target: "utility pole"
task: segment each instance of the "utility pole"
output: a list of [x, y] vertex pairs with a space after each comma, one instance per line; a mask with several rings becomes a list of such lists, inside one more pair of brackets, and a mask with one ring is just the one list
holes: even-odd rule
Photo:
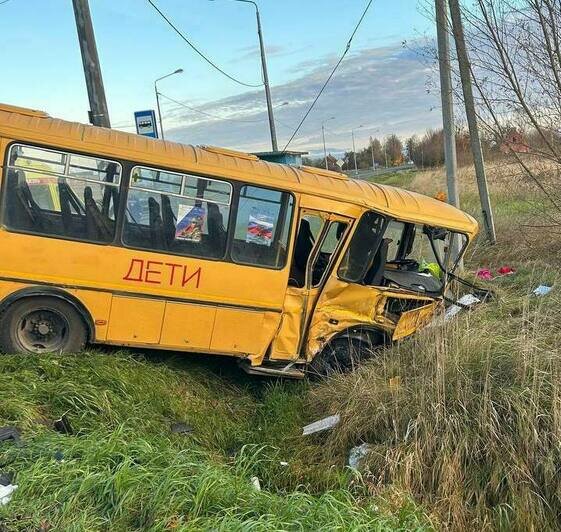
[[458, 0], [449, 0], [449, 5], [456, 48], [463, 94], [465, 110], [469, 128], [471, 146], [484, 223], [485, 230], [488, 241], [492, 244], [496, 244], [496, 235], [492, 209], [490, 200], [487, 180], [478, 126], [472, 87], [471, 72], [471, 66], [466, 46], [460, 7]]
[[111, 127], [97, 50], [89, 6], [87, 0], [73, 0], [73, 6], [85, 77], [90, 107], [89, 116], [90, 122], [94, 125], [109, 128]]
[[448, 196], [448, 202], [454, 206], [459, 207], [459, 194], [457, 184], [457, 167], [454, 124], [453, 96], [452, 87], [450, 57], [450, 48], [448, 35], [447, 12], [447, 5], [446, 0], [435, 0], [438, 52], [442, 108], [445, 159], [447, 180]]
[[325, 167], [327, 171], [328, 169], [328, 164], [326, 147], [325, 136], [325, 128], [323, 122], [322, 124], [322, 133], [323, 143], [324, 155]]
[[375, 162], [373, 146], [373, 141], [371, 135], [370, 137], [370, 146], [371, 150], [372, 166], [374, 172], [375, 170]]

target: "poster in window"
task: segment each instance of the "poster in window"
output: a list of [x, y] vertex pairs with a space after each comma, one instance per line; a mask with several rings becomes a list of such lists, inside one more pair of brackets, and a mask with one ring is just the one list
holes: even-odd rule
[[179, 205], [176, 228], [175, 238], [179, 240], [194, 242], [201, 242], [202, 236], [203, 226], [205, 218], [205, 208], [201, 206], [180, 205]]
[[260, 245], [271, 246], [274, 225], [272, 216], [261, 213], [251, 213], [249, 216], [246, 238], [246, 243], [254, 243]]

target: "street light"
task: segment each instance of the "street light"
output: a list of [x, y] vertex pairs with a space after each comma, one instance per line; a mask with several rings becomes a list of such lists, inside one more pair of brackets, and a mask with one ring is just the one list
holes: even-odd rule
[[336, 117], [332, 116], [331, 117], [323, 121], [321, 127], [322, 131], [323, 145], [324, 153], [325, 167], [327, 171], [328, 169], [328, 164], [326, 148], [325, 135], [325, 128], [324, 126], [326, 122], [335, 119], [335, 118]]
[[272, 147], [272, 152], [278, 152], [278, 147], [276, 133], [270, 89], [265, 52], [260, 18], [260, 14], [257, 3], [252, 0], [232, 0], [234, 1], [252, 4], [255, 8], [256, 12], [257, 26], [259, 41], [262, 68], [263, 80], [265, 91], [269, 122]]
[[183, 69], [181, 68], [176, 70], [155, 80], [154, 85], [156, 99], [159, 121], [161, 138], [164, 139], [164, 133], [162, 119], [160, 106], [159, 99], [159, 93], [157, 87], [157, 83], [162, 80], [173, 75], [183, 73]]
[[358, 175], [358, 171], [356, 155], [355, 142], [354, 131], [363, 127], [363, 125], [361, 125], [351, 130], [352, 138], [353, 154], [354, 158], [355, 174], [356, 175]]

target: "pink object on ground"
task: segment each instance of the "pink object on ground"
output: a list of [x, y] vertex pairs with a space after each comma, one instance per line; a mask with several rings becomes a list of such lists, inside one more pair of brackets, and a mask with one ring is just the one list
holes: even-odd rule
[[490, 270], [486, 268], [482, 268], [482, 269], [477, 270], [476, 275], [479, 279], [486, 280], [492, 280], [493, 278], [492, 274]]
[[498, 274], [502, 276], [507, 275], [512, 275], [516, 273], [516, 270], [509, 266], [503, 266], [498, 269]]

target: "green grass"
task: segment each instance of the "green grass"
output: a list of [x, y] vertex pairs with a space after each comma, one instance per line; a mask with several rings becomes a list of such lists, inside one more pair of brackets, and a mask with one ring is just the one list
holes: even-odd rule
[[[0, 357], [0, 425], [17, 425], [23, 433], [24, 447], [0, 442], [0, 469], [15, 473], [18, 487], [11, 502], [0, 510], [0, 525], [7, 530], [37, 530], [44, 522], [54, 530], [390, 530], [428, 529], [428, 520], [405, 497], [384, 512], [379, 507], [389, 505], [381, 498], [368, 497], [368, 485], [347, 468], [330, 468], [316, 461], [322, 446], [299, 436], [305, 416], [306, 384], [270, 382], [246, 378], [229, 363], [215, 360], [208, 363], [184, 357], [92, 352], [77, 356]], [[52, 420], [66, 413], [76, 433], [63, 436], [52, 429]], [[194, 427], [191, 435], [171, 434], [170, 425], [177, 420]], [[253, 476], [259, 477], [263, 491], [257, 491], [250, 482]]]

